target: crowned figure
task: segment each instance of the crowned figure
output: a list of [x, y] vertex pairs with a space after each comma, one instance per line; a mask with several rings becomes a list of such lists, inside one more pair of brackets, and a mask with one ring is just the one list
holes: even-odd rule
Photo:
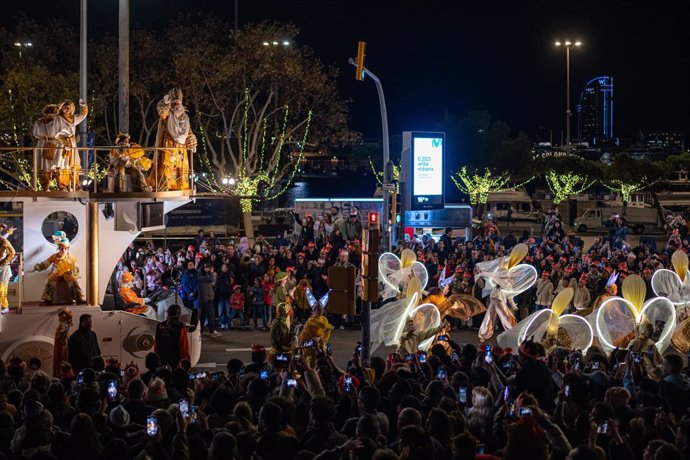
[[159, 117], [156, 140], [157, 156], [157, 163], [154, 171], [149, 177], [149, 184], [157, 191], [171, 190], [189, 190], [189, 162], [188, 150], [195, 151], [197, 144], [196, 136], [192, 133], [190, 120], [183, 102], [183, 95], [181, 89], [173, 89], [156, 105]]

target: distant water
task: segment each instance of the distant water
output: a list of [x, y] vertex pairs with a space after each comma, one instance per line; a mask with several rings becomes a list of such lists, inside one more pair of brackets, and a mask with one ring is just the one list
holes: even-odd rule
[[287, 190], [285, 194], [287, 207], [293, 207], [296, 198], [362, 198], [373, 197], [377, 183], [375, 178], [370, 174], [365, 175], [357, 174], [349, 174], [345, 176], [336, 176], [325, 178], [309, 178], [299, 182], [295, 182], [292, 187]]

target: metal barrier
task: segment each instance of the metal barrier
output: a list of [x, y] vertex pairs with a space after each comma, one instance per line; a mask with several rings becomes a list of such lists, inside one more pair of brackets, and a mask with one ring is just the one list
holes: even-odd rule
[[194, 151], [186, 148], [151, 148], [135, 146], [105, 146], [78, 148], [58, 146], [40, 148], [36, 147], [0, 147], [0, 189], [4, 188], [11, 191], [23, 190], [37, 192], [66, 191], [70, 192], [83, 191], [98, 193], [146, 192], [163, 192], [177, 190], [186, 190], [195, 191], [194, 170]]

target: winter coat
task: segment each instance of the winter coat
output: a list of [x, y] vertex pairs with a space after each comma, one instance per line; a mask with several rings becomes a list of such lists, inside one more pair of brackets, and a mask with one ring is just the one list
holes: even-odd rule
[[204, 273], [199, 275], [197, 279], [197, 286], [198, 298], [199, 302], [212, 302], [214, 299], [214, 277], [212, 273]]

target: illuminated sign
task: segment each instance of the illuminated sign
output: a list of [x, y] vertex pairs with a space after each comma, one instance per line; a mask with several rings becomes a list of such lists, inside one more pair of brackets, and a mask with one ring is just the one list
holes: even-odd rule
[[440, 209], [444, 208], [444, 175], [445, 137], [444, 133], [410, 132], [410, 157], [409, 161], [410, 169], [410, 210]]

